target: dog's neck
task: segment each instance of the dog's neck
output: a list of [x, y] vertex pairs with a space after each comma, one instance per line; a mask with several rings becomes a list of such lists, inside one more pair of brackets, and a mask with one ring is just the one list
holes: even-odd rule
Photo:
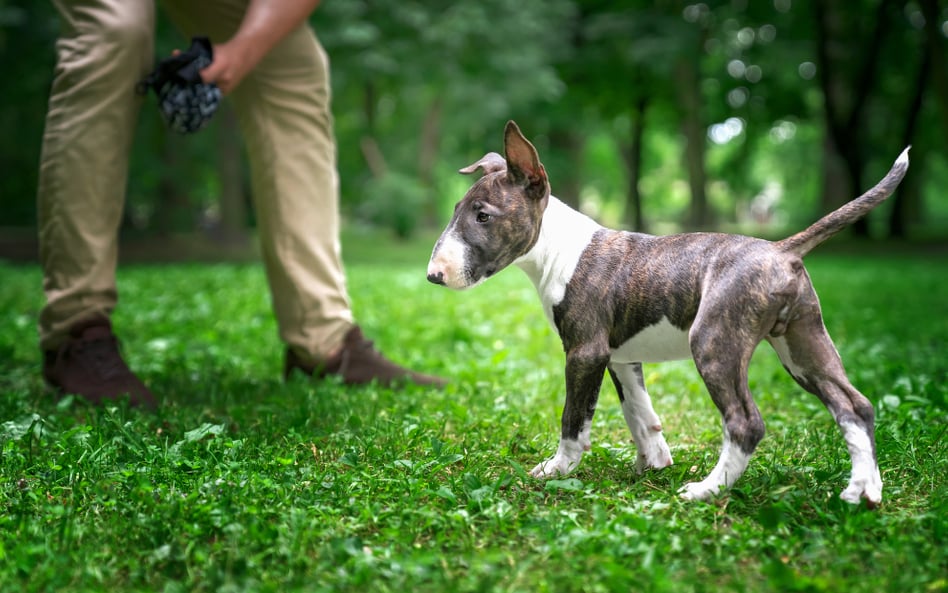
[[524, 271], [534, 284], [542, 301], [548, 319], [553, 320], [552, 308], [562, 300], [567, 284], [572, 276], [583, 252], [589, 244], [594, 234], [603, 227], [587, 216], [571, 208], [551, 195], [548, 204], [541, 221], [541, 226], [537, 242], [526, 254], [513, 262]]

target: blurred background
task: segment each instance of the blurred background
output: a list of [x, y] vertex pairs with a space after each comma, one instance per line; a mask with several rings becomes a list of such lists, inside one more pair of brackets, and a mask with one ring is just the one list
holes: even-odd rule
[[[609, 225], [658, 233], [716, 228], [774, 238], [802, 227], [877, 182], [905, 146], [912, 144], [912, 168], [895, 196], [852, 230], [850, 236], [906, 240], [935, 247], [948, 237], [948, 43], [948, 6], [937, 0], [739, 0], [717, 2], [550, 0], [325, 0], [310, 21], [331, 58], [343, 210], [348, 229], [379, 229], [398, 237], [429, 236], [443, 225], [471, 181], [455, 172], [490, 150], [502, 151], [503, 123], [514, 118], [539, 150], [557, 196]], [[165, 131], [152, 95], [142, 109], [132, 162], [122, 239], [131, 246], [160, 245], [162, 257], [229, 256], [253, 251], [254, 216], [250, 207], [247, 171], [233, 113], [223, 109], [208, 128], [190, 137]], [[36, 175], [58, 24], [52, 4], [40, 0], [0, 1], [0, 258], [35, 259]], [[158, 57], [189, 45], [159, 11]]]

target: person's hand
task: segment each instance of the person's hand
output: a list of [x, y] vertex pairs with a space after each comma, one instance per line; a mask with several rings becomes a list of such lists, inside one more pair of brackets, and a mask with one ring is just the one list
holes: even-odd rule
[[221, 90], [224, 95], [229, 94], [255, 66], [260, 58], [246, 48], [235, 39], [221, 44], [213, 46], [213, 62], [199, 73], [205, 83], [215, 83]]

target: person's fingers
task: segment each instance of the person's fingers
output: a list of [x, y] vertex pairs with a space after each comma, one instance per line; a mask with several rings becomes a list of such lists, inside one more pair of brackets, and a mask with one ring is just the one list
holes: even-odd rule
[[216, 70], [213, 63], [212, 64], [203, 69], [199, 71], [199, 75], [204, 83], [208, 84], [216, 82], [217, 75], [216, 74]]

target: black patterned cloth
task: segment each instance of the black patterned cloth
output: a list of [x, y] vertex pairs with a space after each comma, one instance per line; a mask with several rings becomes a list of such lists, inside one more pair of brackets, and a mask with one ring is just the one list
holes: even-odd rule
[[154, 90], [158, 98], [158, 106], [164, 120], [171, 129], [182, 134], [194, 133], [203, 128], [210, 120], [220, 105], [222, 94], [216, 84], [206, 84], [201, 80], [200, 71], [210, 65], [213, 59], [210, 41], [205, 37], [194, 37], [188, 50], [160, 61], [154, 71], [136, 85], [136, 89], [139, 94], [146, 94], [149, 88]]

